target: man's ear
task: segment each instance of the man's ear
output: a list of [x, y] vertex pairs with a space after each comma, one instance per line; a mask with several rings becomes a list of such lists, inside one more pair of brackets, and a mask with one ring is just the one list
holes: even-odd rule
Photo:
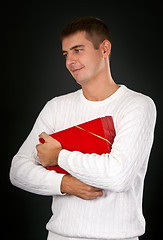
[[101, 44], [101, 50], [104, 58], [108, 58], [109, 54], [110, 56], [111, 49], [111, 45], [110, 41], [106, 40], [104, 40]]

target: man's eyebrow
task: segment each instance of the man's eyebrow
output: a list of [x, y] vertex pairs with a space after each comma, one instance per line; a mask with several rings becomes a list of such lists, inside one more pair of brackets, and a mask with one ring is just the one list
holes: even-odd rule
[[76, 45], [70, 48], [70, 50], [72, 50], [76, 48], [83, 47], [85, 46], [83, 45]]
[[[80, 47], [84, 47], [84, 45], [76, 45], [70, 48], [70, 50], [72, 50]], [[62, 49], [62, 54], [67, 53], [67, 51], [63, 50]]]

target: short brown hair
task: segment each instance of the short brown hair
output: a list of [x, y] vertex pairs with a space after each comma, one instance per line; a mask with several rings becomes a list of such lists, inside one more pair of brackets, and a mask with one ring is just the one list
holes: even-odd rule
[[62, 40], [66, 37], [80, 31], [85, 31], [86, 33], [86, 38], [93, 43], [95, 49], [98, 49], [100, 44], [105, 40], [107, 40], [111, 42], [111, 35], [108, 26], [101, 20], [97, 18], [88, 16], [90, 17], [83, 17], [73, 20], [66, 25], [63, 29], [61, 33], [61, 40]]

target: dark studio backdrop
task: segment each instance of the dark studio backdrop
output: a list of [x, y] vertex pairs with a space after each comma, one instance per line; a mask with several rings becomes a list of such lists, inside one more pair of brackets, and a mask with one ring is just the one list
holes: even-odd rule
[[14, 1], [6, 3], [1, 11], [4, 13], [3, 22], [3, 42], [2, 49], [4, 54], [2, 63], [4, 75], [1, 74], [1, 108], [2, 112], [1, 117], [2, 122], [1, 127], [1, 201], [1, 226], [6, 239], [29, 240], [45, 240], [47, 235], [45, 226], [51, 215], [51, 197], [40, 196], [29, 193], [12, 186], [9, 180], [9, 172], [11, 161], [21, 145], [28, 135], [39, 113], [48, 100], [56, 96], [74, 91], [80, 88], [65, 68], [65, 61], [61, 54], [61, 44], [59, 38], [61, 30], [66, 23], [77, 17], [90, 15], [103, 19], [109, 26], [113, 37], [111, 63], [112, 74], [116, 83], [123, 84], [136, 91], [138, 91], [150, 96], [156, 103], [158, 115], [155, 133], [155, 139], [150, 158], [148, 170], [145, 181], [145, 185], [143, 205], [143, 209], [147, 224], [145, 236], [140, 237], [140, 240], [155, 240], [160, 239], [161, 233], [160, 211], [161, 211], [162, 182], [161, 169], [163, 165], [161, 157], [162, 129], [163, 114], [161, 110], [161, 105], [163, 101], [161, 71], [161, 4], [157, 5], [156, 1], [152, 2], [138, 4], [138, 2], [128, 1], [128, 4], [121, 3], [113, 4], [109, 1], [101, 3], [92, 2], [87, 6], [86, 2], [79, 3], [79, 2], [67, 4], [63, 2], [60, 4], [56, 3], [30, 2], [25, 3], [24, 0], [20, 3]]

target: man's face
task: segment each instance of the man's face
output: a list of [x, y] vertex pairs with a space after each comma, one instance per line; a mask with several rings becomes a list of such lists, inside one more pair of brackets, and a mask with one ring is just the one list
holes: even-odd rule
[[102, 55], [100, 48], [99, 49], [95, 49], [92, 42], [88, 40], [85, 36], [85, 32], [78, 32], [76, 33], [71, 35], [63, 39], [62, 44], [62, 52], [65, 57], [66, 61], [66, 66], [76, 81], [81, 85], [82, 85], [97, 78], [100, 73], [103, 69], [104, 67], [104, 63]]

